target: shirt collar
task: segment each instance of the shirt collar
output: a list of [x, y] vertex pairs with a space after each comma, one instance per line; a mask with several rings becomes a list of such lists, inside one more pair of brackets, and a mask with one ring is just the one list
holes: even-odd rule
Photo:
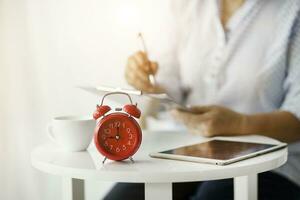
[[[245, 0], [244, 4], [239, 8], [229, 20], [226, 25], [226, 31], [228, 31], [230, 32], [235, 29], [242, 23], [243, 23], [244, 19], [255, 9], [258, 4], [258, 1], [260, 0]], [[221, 0], [217, 0], [219, 1]]]

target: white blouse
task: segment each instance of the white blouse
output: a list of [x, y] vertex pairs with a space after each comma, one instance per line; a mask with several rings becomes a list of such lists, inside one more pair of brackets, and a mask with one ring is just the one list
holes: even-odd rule
[[[158, 52], [161, 56], [157, 57], [160, 67], [157, 77], [159, 82], [167, 89], [169, 93], [179, 101], [185, 101], [190, 105], [222, 105], [243, 113], [252, 113], [269, 112], [280, 109], [289, 111], [300, 119], [300, 29], [299, 14], [300, 0], [246, 0], [242, 6], [231, 18], [224, 29], [220, 21], [219, 0], [191, 0], [189, 1], [180, 1], [178, 8], [172, 7], [175, 12], [173, 25], [165, 28], [170, 35], [160, 42], [159, 50], [152, 50]], [[300, 185], [300, 144], [289, 145], [291, 152], [288, 163], [277, 171], [283, 174]]]

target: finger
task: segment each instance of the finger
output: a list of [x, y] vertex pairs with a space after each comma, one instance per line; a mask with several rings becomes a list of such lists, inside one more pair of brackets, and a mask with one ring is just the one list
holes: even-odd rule
[[148, 92], [152, 92], [153, 88], [152, 85], [147, 82], [145, 82], [141, 80], [136, 80], [134, 84], [134, 87], [137, 89]]
[[202, 135], [202, 134], [201, 130], [196, 129], [189, 127], [188, 128], [189, 132], [195, 135]]
[[126, 69], [126, 73], [131, 72], [139, 71], [144, 72], [147, 76], [149, 73], [142, 67], [141, 67], [137, 60], [133, 57], [135, 56], [130, 56], [127, 61]]
[[126, 77], [127, 82], [133, 86], [136, 86], [138, 83], [139, 87], [142, 85], [146, 85], [141, 88], [150, 87], [151, 87], [151, 84], [149, 78], [146, 76], [141, 75], [136, 73], [132, 73], [130, 72], [125, 74], [125, 79]]
[[151, 74], [155, 75], [157, 73], [158, 69], [158, 63], [156, 62], [150, 62], [151, 72]]
[[139, 77], [145, 81], [149, 81], [150, 84], [149, 75], [149, 73], [144, 71], [138, 64], [136, 60], [132, 58], [129, 58], [128, 61], [127, 66], [125, 72], [126, 73], [130, 74], [131, 73], [135, 74]]
[[181, 121], [184, 119], [189, 117], [190, 116], [192, 115], [188, 112], [183, 112], [177, 109], [175, 109], [171, 111], [171, 114], [177, 119]]
[[134, 72], [136, 73], [132, 73], [130, 70], [126, 70], [125, 73], [125, 78], [127, 82], [135, 88], [139, 90], [142, 90], [151, 93], [163, 93], [164, 91], [164, 89], [158, 85], [152, 85], [152, 83], [150, 81], [149, 76], [145, 76], [145, 74]]
[[174, 109], [170, 111], [170, 113], [177, 121], [182, 122], [183, 122], [182, 119], [181, 115], [182, 117], [181, 113], [179, 113], [177, 109]]
[[136, 61], [131, 61], [133, 62], [129, 64], [125, 71], [125, 76], [126, 74], [128, 78], [129, 77], [133, 79], [140, 79], [146, 82], [149, 82], [150, 84], [149, 76], [148, 74], [141, 70], [136, 70], [136, 66], [137, 66], [134, 62]]
[[148, 72], [148, 74], [151, 70], [149, 65], [150, 62], [147, 57], [145, 53], [141, 51], [138, 52], [133, 55], [133, 58], [136, 62], [139, 67], [146, 72]]
[[193, 121], [193, 117], [195, 117], [191, 114], [186, 112], [181, 112], [175, 109], [171, 111], [171, 113], [175, 118], [176, 119], [181, 122], [185, 124], [186, 124], [190, 121]]
[[211, 114], [210, 113], [198, 114], [198, 113], [196, 114], [192, 112], [182, 111], [183, 110], [174, 109], [176, 110], [172, 111], [172, 115], [177, 119], [186, 123], [201, 123], [201, 122], [209, 120], [211, 118]]
[[144, 71], [142, 67], [140, 67], [141, 64], [139, 62], [134, 56], [132, 56], [128, 58], [127, 63], [127, 68], [129, 68], [133, 70], [135, 70]]
[[176, 110], [172, 110], [171, 113], [177, 120], [185, 124], [192, 134], [199, 134], [203, 136], [209, 137], [212, 136], [210, 121], [211, 117], [212, 117], [210, 112], [202, 114], [194, 114], [186, 112], [181, 112]]
[[141, 57], [145, 60], [147, 61], [148, 60], [148, 56], [146, 52], [139, 50], [141, 51], [137, 51], [135, 54], [139, 55]]
[[209, 112], [214, 109], [215, 106], [193, 106], [189, 108], [189, 110], [195, 113], [201, 113], [199, 114]]
[[[175, 118], [179, 121], [186, 125], [186, 126], [189, 130], [191, 133], [208, 137], [211, 136], [209, 130], [209, 126], [208, 122], [209, 122], [206, 117], [207, 115], [205, 114], [202, 116], [191, 114], [183, 113], [179, 113], [175, 110], [173, 110], [171, 115], [175, 115]], [[190, 116], [187, 116], [188, 115]]]
[[196, 120], [198, 121], [188, 122], [187, 124], [190, 129], [194, 129], [199, 130], [202, 132], [204, 129], [205, 126], [206, 128], [207, 122], [205, 121]]
[[138, 80], [134, 80], [131, 78], [126, 78], [129, 80], [127, 80], [129, 84], [135, 88], [135, 89], [140, 90], [145, 90], [146, 87], [145, 84], [141, 83], [143, 82]]
[[148, 60], [147, 54], [145, 52], [141, 51], [138, 51], [134, 53], [133, 56], [135, 58], [141, 62], [141, 64], [146, 63]]
[[208, 123], [205, 121], [203, 121], [199, 123], [188, 124], [187, 126], [191, 133], [204, 136], [206, 137], [210, 137], [213, 136], [212, 132], [210, 131], [210, 127]]

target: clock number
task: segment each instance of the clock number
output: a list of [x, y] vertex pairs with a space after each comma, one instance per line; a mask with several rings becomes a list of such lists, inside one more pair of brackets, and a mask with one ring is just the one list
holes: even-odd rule
[[114, 127], [113, 123], [110, 123], [109, 126], [109, 128], [113, 128]]
[[121, 124], [120, 121], [117, 121], [114, 123], [115, 127], [114, 125], [115, 128], [120, 127]]
[[122, 147], [123, 150], [126, 150], [126, 146], [124, 144]]
[[130, 146], [131, 145], [131, 141], [130, 140], [126, 143]]
[[116, 149], [116, 152], [120, 152], [120, 148], [118, 146]]
[[114, 149], [113, 148], [113, 145], [110, 145], [110, 150]]
[[127, 133], [130, 133], [131, 132], [130, 128], [128, 128], [126, 129]]
[[104, 145], [107, 147], [108, 145], [108, 141], [105, 141]]
[[130, 132], [129, 137], [130, 140], [131, 138], [132, 140], [133, 136]]

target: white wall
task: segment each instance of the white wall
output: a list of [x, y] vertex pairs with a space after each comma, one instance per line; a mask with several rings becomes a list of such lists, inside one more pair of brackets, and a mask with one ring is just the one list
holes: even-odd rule
[[[124, 21], [119, 21], [116, 13], [120, 5], [126, 6], [133, 2], [147, 10], [144, 14], [149, 14], [143, 21], [146, 28], [146, 34], [157, 33], [157, 30], [151, 28], [149, 22], [161, 21], [159, 9], [163, 8], [162, 1], [158, 1], [124, 0], [0, 0], [0, 163], [0, 199], [11, 200], [21, 199], [26, 200], [47, 200], [60, 199], [61, 195], [59, 177], [44, 174], [33, 169], [30, 165], [30, 151], [34, 146], [47, 141], [45, 127], [52, 116], [70, 114], [87, 114], [92, 112], [99, 98], [73, 88], [74, 86], [83, 84], [98, 85], [102, 84], [120, 86], [126, 84], [123, 75], [127, 56], [137, 50], [136, 39], [136, 28], [131, 24], [123, 25]], [[97, 194], [88, 196], [96, 199]]]

